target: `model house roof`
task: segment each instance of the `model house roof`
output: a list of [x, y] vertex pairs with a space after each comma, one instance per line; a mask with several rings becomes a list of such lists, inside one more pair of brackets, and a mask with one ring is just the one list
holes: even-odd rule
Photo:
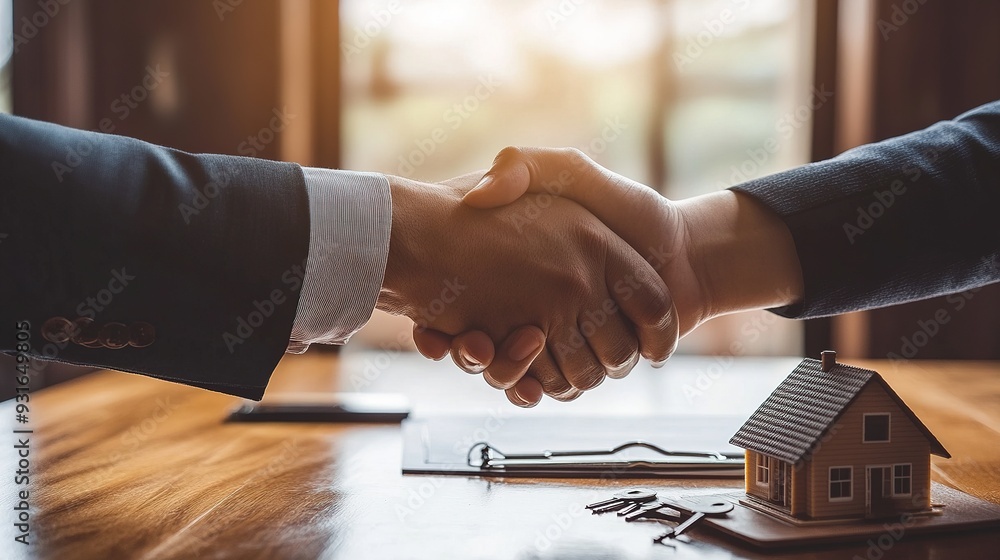
[[832, 359], [825, 372], [820, 361], [806, 358], [802, 361], [762, 404], [731, 439], [730, 444], [794, 463], [807, 456], [816, 443], [869, 383], [879, 383], [928, 440], [931, 453], [945, 457], [951, 456], [876, 371], [837, 363]]

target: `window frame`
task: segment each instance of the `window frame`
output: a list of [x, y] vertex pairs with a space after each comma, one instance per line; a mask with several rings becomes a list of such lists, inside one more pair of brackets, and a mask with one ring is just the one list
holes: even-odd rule
[[[863, 413], [862, 434], [862, 443], [867, 444], [891, 443], [891, 412], [877, 412], [875, 413]], [[871, 440], [867, 439], [867, 433], [868, 417], [880, 417], [882, 416], [886, 417], [887, 421], [886, 430], [886, 439], [882, 440]]]
[[[828, 468], [828, 502], [848, 502], [853, 501], [853, 487], [854, 481], [852, 465], [841, 465], [837, 466], [832, 466]], [[839, 485], [847, 483], [848, 494], [845, 496], [834, 497], [832, 491], [834, 483]], [[833, 475], [833, 470], [846, 470], [848, 475], [846, 479], [842, 479], [834, 480]]]
[[756, 482], [758, 486], [769, 487], [770, 483], [770, 469], [769, 458], [763, 454], [757, 454], [756, 471]]
[[[892, 497], [903, 497], [912, 496], [913, 478], [913, 472], [912, 463], [898, 463], [892, 465], [892, 471], [891, 475], [892, 481]], [[897, 492], [896, 487], [897, 481], [902, 481], [902, 479], [906, 481], [908, 488], [908, 492]], [[907, 474], [904, 476], [897, 476], [895, 469], [903, 467], [907, 468]]]

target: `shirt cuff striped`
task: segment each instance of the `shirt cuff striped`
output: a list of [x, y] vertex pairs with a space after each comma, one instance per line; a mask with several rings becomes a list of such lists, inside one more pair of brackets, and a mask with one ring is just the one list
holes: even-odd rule
[[391, 195], [387, 178], [380, 174], [312, 168], [303, 168], [310, 209], [310, 239], [306, 269], [288, 351], [294, 353], [304, 352], [310, 343], [343, 344], [369, 320], [374, 309], [384, 276], [388, 253], [391, 222]]

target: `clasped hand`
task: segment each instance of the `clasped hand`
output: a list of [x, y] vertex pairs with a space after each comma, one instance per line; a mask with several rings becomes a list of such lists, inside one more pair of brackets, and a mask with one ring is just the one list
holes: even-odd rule
[[[661, 366], [673, 352], [679, 338], [712, 316], [741, 309], [789, 303], [801, 294], [801, 275], [795, 258], [791, 240], [781, 221], [728, 191], [675, 203], [643, 185], [602, 168], [577, 149], [506, 148], [486, 173], [469, 174], [435, 186], [392, 177], [393, 214], [388, 263], [378, 308], [407, 316], [415, 320], [414, 339], [422, 355], [439, 360], [449, 353], [462, 370], [482, 374], [489, 385], [505, 391], [511, 403], [532, 407], [546, 394], [558, 400], [572, 400], [609, 378], [627, 376], [641, 356]], [[780, 259], [746, 250], [740, 243], [781, 248]], [[772, 288], [775, 278], [797, 278], [798, 285], [782, 293]]]

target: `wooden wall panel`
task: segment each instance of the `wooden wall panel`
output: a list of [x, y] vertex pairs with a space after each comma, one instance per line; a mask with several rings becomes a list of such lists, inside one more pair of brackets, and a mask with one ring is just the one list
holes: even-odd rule
[[[912, 486], [914, 490], [929, 487], [929, 444], [923, 434], [880, 385], [871, 382], [847, 409], [831, 429], [832, 436], [815, 450], [809, 469], [810, 492], [813, 498], [808, 513], [814, 518], [837, 517], [864, 515], [866, 503], [866, 466], [912, 463]], [[828, 498], [829, 470], [833, 466], [853, 466], [853, 497], [851, 501], [841, 502], [831, 502]], [[863, 425], [863, 414], [875, 412], [890, 412], [890, 443], [862, 443]], [[899, 506], [911, 509], [926, 509], [930, 496], [920, 496], [913, 507], [909, 508], [910, 498], [899, 499]]]
[[[875, 77], [873, 89], [873, 140], [880, 140], [923, 128], [943, 119], [948, 119], [977, 106], [1000, 98], [1000, 4], [989, 0], [971, 0], [960, 2], [925, 2], [909, 14], [903, 12], [899, 0], [877, 0], [877, 27], [870, 31], [875, 34]], [[975, 292], [963, 306], [953, 297], [942, 297], [869, 312], [869, 358], [883, 358], [909, 349], [906, 342], [922, 341], [922, 326], [940, 310], [948, 312], [949, 320], [911, 354], [917, 359], [1000, 359], [1000, 286], [992, 285]]]

